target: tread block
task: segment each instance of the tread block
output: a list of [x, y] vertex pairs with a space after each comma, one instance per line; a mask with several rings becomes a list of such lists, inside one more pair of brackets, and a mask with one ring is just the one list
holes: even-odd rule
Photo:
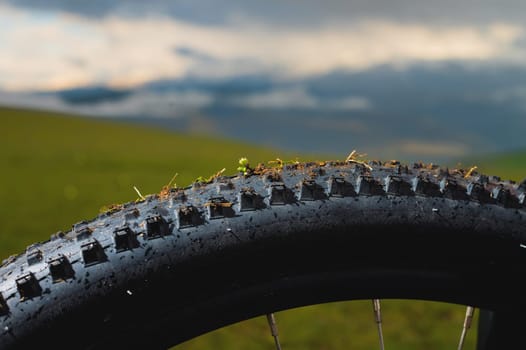
[[269, 188], [269, 203], [272, 205], [283, 205], [290, 204], [294, 202], [294, 196], [293, 192], [282, 183], [274, 183]]
[[217, 185], [217, 193], [220, 193], [225, 191], [229, 191], [234, 189], [234, 186], [232, 182], [230, 181], [226, 182], [218, 182]]
[[211, 219], [218, 219], [226, 217], [231, 217], [235, 215], [235, 213], [231, 206], [234, 204], [221, 197], [212, 197], [207, 204], [208, 218]]
[[191, 205], [187, 205], [189, 206], [184, 206], [178, 209], [176, 213], [177, 213], [178, 228], [184, 228], [196, 226], [202, 223], [201, 215], [197, 208]]
[[492, 193], [493, 198], [499, 203], [503, 205], [504, 207], [509, 208], [518, 208], [520, 207], [519, 198], [513, 195], [509, 190], [499, 186], [494, 189]]
[[63, 239], [61, 238], [65, 237], [65, 233], [61, 231], [59, 231], [55, 233], [50, 236], [50, 240], [54, 240]]
[[169, 225], [163, 217], [159, 215], [157, 215], [146, 218], [146, 239], [152, 239], [159, 238], [165, 236], [169, 234]]
[[390, 175], [385, 178], [385, 192], [391, 194], [395, 194], [399, 195], [410, 196], [414, 195], [410, 183], [404, 181], [401, 177], [397, 176]]
[[446, 198], [461, 200], [466, 200], [470, 197], [468, 197], [467, 189], [461, 185], [455, 180], [446, 178], [443, 178], [440, 183], [440, 189], [443, 194]]
[[90, 266], [105, 262], [107, 261], [107, 257], [102, 247], [98, 241], [94, 240], [93, 241], [86, 243], [81, 246], [81, 251], [85, 266]]
[[482, 174], [478, 177], [478, 182], [482, 184], [488, 184], [490, 180], [489, 181], [489, 176]]
[[60, 256], [49, 261], [49, 268], [53, 283], [57, 283], [65, 281], [74, 277], [74, 271], [68, 259], [64, 256]]
[[29, 266], [34, 265], [42, 261], [43, 259], [43, 252], [37, 248], [33, 247], [29, 247], [26, 252], [27, 260], [27, 262]]
[[485, 187], [482, 183], [478, 182], [472, 182], [474, 183], [469, 183], [467, 187], [467, 192], [470, 197], [475, 200], [481, 203], [494, 203], [495, 201], [492, 197], [491, 192], [487, 191]]
[[120, 252], [133, 249], [139, 247], [139, 243], [137, 239], [136, 234], [128, 227], [122, 227], [114, 230], [114, 236], [115, 248], [117, 252]]
[[125, 213], [125, 220], [127, 221], [131, 221], [137, 219], [140, 215], [140, 213], [138, 209], [137, 208], [133, 208]]
[[264, 174], [264, 179], [266, 182], [273, 183], [279, 183], [282, 181], [282, 177], [280, 173], [276, 171], [272, 171], [265, 175]]
[[326, 195], [323, 187], [318, 184], [313, 180], [305, 180], [300, 183], [300, 188], [299, 199], [303, 201], [312, 201], [316, 200], [325, 199]]
[[75, 232], [77, 232], [76, 240], [78, 241], [82, 241], [90, 238], [92, 233], [92, 230], [88, 227], [82, 227], [82, 228]]
[[12, 263], [17, 260], [18, 256], [19, 255], [10, 255], [10, 256], [2, 260], [0, 267], [2, 267]]
[[84, 220], [81, 221], [76, 223], [72, 226], [74, 231], [78, 231], [82, 228], [88, 225], [89, 223], [88, 221]]
[[526, 179], [522, 180], [524, 181], [521, 181], [517, 188], [518, 194], [519, 192], [518, 199], [520, 204], [524, 207], [526, 206]]
[[259, 209], [264, 208], [263, 198], [252, 189], [243, 189], [239, 194], [240, 211], [251, 211]]
[[356, 188], [358, 194], [365, 195], [380, 195], [384, 194], [384, 190], [380, 182], [371, 176], [365, 175], [358, 176]]
[[328, 192], [329, 196], [334, 197], [342, 197], [355, 196], [356, 194], [355, 190], [352, 184], [344, 179], [343, 177], [331, 177], [328, 182]]
[[500, 176], [490, 175], [489, 177], [489, 181], [492, 182], [501, 182], [501, 180], [502, 180]]
[[9, 309], [7, 303], [3, 297], [1, 293], [0, 294], [0, 316], [4, 316], [9, 314]]
[[187, 196], [183, 189], [176, 188], [171, 188], [169, 192], [173, 200], [181, 201], [185, 201], [187, 198]]
[[413, 179], [413, 190], [416, 194], [433, 197], [441, 197], [442, 195], [439, 185], [426, 178], [417, 177]]
[[42, 289], [39, 283], [32, 272], [16, 279], [16, 283], [20, 296], [21, 301], [31, 299], [40, 296], [42, 293]]

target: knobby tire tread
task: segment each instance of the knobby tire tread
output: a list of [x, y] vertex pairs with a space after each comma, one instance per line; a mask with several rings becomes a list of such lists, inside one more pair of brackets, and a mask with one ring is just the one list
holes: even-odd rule
[[[419, 164], [405, 166], [397, 162], [350, 162], [299, 163], [277, 168], [253, 168], [250, 174], [216, 178], [208, 183], [196, 183], [184, 189], [166, 189], [160, 194], [116, 207], [92, 220], [76, 223], [69, 232], [54, 234], [49, 241], [30, 245], [23, 254], [6, 259], [0, 268], [0, 349], [20, 349], [38, 347], [93, 349], [116, 348], [165, 348], [221, 326], [267, 312], [320, 302], [368, 297], [407, 297], [472, 304], [495, 310], [508, 310], [525, 289], [516, 284], [516, 275], [526, 272], [526, 231], [526, 186], [475, 173]], [[494, 284], [499, 284], [500, 291], [491, 291]]]

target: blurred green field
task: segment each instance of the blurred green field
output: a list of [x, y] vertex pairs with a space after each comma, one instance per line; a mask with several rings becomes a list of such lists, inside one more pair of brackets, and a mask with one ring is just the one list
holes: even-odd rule
[[[158, 192], [177, 172], [178, 185], [188, 185], [199, 176], [209, 176], [226, 166], [226, 173], [234, 173], [239, 156], [247, 156], [253, 163], [288, 156], [276, 151], [209, 137], [181, 135], [157, 129], [133, 126], [96, 119], [73, 117], [53, 113], [0, 108], [0, 257], [4, 258], [11, 254], [22, 251], [28, 244], [47, 239], [51, 233], [69, 228], [75, 222], [96, 216], [100, 208], [107, 204], [124, 202], [137, 199], [132, 186], [137, 186], [143, 194]], [[378, 349], [378, 342], [370, 301], [336, 303], [302, 308], [277, 314], [283, 345], [286, 350], [313, 349]], [[464, 307], [438, 303], [399, 301], [383, 301], [384, 328], [388, 349], [434, 349], [455, 348], [465, 311]], [[184, 350], [207, 349], [273, 349], [273, 344], [264, 318], [259, 318], [228, 327], [180, 345], [176, 349]], [[499, 156], [477, 163], [481, 169], [518, 180], [526, 173], [526, 152], [506, 156]], [[466, 349], [474, 349], [475, 335], [473, 331], [468, 338]], [[342, 150], [342, 159], [348, 150]]]
[[493, 175], [497, 175], [502, 177], [505, 179], [510, 179], [516, 181], [521, 181], [526, 179], [526, 151], [516, 151], [505, 154], [489, 155], [483, 158], [474, 158], [470, 163], [478, 166], [480, 171], [486, 174]]
[[135, 200], [137, 195], [132, 186], [137, 186], [143, 194], [155, 193], [168, 183], [175, 173], [179, 174], [176, 181], [179, 185], [188, 185], [199, 176], [207, 177], [226, 166], [227, 172], [234, 173], [240, 156], [245, 156], [254, 161], [262, 161], [276, 158], [278, 153], [271, 150], [264, 150], [244, 144], [196, 136], [185, 136], [157, 130], [92, 119], [59, 115], [51, 113], [8, 109], [0, 109], [0, 162], [2, 169], [0, 173], [0, 197], [2, 204], [0, 211], [0, 255], [4, 256], [17, 251], [36, 240], [42, 240], [57, 231], [70, 228], [73, 223], [96, 216], [102, 206]]

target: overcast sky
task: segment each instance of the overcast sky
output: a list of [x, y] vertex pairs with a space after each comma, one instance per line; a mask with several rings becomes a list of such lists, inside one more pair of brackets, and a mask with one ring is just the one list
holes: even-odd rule
[[171, 79], [199, 75], [209, 78], [256, 74], [268, 75], [278, 79], [312, 76], [338, 70], [361, 71], [382, 65], [389, 65], [402, 69], [414, 63], [455, 61], [474, 66], [482, 64], [523, 65], [526, 60], [526, 1], [410, 1], [406, 0], [390, 1], [367, 0], [351, 1], [257, 1], [195, 0], [173, 1], [154, 0], [144, 1], [0, 0], [0, 89], [10, 91], [51, 90], [99, 84], [117, 87], [129, 87], [160, 79]]
[[269, 23], [279, 23], [285, 25], [298, 25], [308, 27], [321, 24], [329, 24], [364, 18], [384, 18], [398, 21], [470, 24], [502, 21], [520, 24], [524, 22], [526, 7], [525, 1], [515, 0], [490, 1], [486, 0], [438, 0], [328, 0], [324, 1], [310, 0], [270, 0], [266, 1], [254, 0], [171, 0], [134, 0], [118, 1], [96, 0], [1, 0], [14, 6], [24, 7], [30, 10], [39, 9], [49, 11], [58, 11], [96, 18], [107, 16], [143, 17], [145, 15], [167, 15], [181, 20], [206, 24], [223, 24], [235, 21], [237, 16]]

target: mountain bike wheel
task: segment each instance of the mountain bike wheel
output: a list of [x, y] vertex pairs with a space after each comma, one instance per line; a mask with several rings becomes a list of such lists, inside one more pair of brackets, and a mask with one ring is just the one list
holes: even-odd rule
[[433, 300], [476, 306], [489, 310], [482, 318], [478, 349], [483, 350], [502, 348], [503, 344], [520, 348], [524, 346], [518, 329], [524, 314], [524, 288], [518, 281], [526, 270], [525, 229], [526, 217], [525, 186], [462, 170], [450, 171], [420, 164], [409, 167], [395, 162], [362, 162], [350, 159], [345, 162], [306, 163], [268, 168], [260, 166], [233, 177], [218, 177], [207, 183], [197, 183], [185, 189], [165, 188], [160, 194], [116, 207], [92, 220], [75, 224], [70, 232], [54, 235], [49, 241], [28, 247], [25, 253], [7, 260], [0, 269], [0, 349], [17, 349], [40, 347], [94, 349], [117, 348], [165, 348], [217, 328], [256, 316], [300, 306], [343, 300], [393, 298]]

